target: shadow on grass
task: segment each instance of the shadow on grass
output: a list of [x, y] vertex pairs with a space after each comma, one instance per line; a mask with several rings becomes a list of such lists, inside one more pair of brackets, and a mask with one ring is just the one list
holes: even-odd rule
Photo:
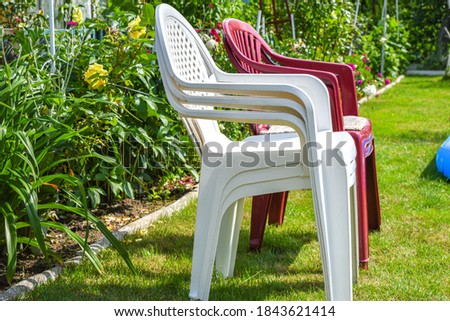
[[[161, 233], [161, 229], [156, 229], [141, 241], [128, 244], [128, 249], [133, 255], [138, 273], [134, 276], [118, 258], [105, 263], [105, 274], [94, 278], [92, 276], [84, 277], [90, 273], [91, 267], [85, 266], [67, 270], [63, 278], [52, 283], [44, 290], [31, 298], [35, 300], [126, 301], [169, 301], [188, 300], [193, 239], [192, 235], [183, 235], [184, 231]], [[282, 231], [287, 233], [274, 233], [267, 235], [261, 253], [248, 251], [249, 230], [242, 230], [238, 249], [235, 272], [235, 277], [228, 279], [213, 275], [210, 300], [267, 300], [267, 298], [291, 293], [294, 288], [296, 292], [315, 293], [324, 291], [324, 283], [316, 280], [322, 279], [321, 265], [309, 264], [307, 266], [293, 267], [294, 260], [302, 253], [302, 247], [318, 238], [315, 232]], [[142, 255], [147, 249], [155, 249], [151, 254]]]
[[441, 180], [445, 181], [450, 182], [450, 180], [446, 180], [442, 174], [438, 172], [436, 164], [436, 156], [433, 157], [433, 158], [428, 164], [422, 172], [420, 176], [422, 178], [428, 180]]
[[442, 144], [448, 136], [448, 133], [441, 131], [429, 131], [425, 130], [409, 129], [411, 130], [394, 133], [390, 135], [389, 139], [400, 139], [402, 143], [431, 143]]

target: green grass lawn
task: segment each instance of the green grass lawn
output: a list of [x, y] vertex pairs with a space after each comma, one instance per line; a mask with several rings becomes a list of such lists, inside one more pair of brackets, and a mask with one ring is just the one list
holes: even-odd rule
[[[399, 84], [363, 105], [359, 113], [371, 119], [376, 139], [377, 164], [382, 214], [382, 231], [370, 234], [370, 251], [371, 259], [368, 271], [360, 271], [359, 283], [354, 286], [354, 300], [450, 300], [450, 184], [438, 174], [434, 163], [436, 151], [450, 133], [450, 82], [441, 82], [440, 78], [420, 77], [407, 77]], [[39, 287], [21, 298], [27, 300], [188, 300], [195, 213], [195, 202], [172, 217], [162, 219], [140, 234], [129, 237], [125, 241], [138, 271], [138, 275], [133, 275], [115, 252], [108, 249], [101, 256], [105, 266], [105, 273], [101, 276], [87, 263], [81, 266], [69, 268], [55, 281]], [[234, 278], [228, 279], [213, 277], [210, 300], [325, 300], [325, 295], [310, 191], [291, 192], [283, 227], [268, 227], [261, 254], [248, 252], [249, 228], [249, 202], [247, 202], [241, 233]]]

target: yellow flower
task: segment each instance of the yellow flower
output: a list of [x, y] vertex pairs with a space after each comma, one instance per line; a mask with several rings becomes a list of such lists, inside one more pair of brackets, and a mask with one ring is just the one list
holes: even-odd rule
[[140, 27], [139, 29], [133, 30], [128, 33], [131, 38], [136, 39], [140, 38], [140, 37], [146, 33], [146, 28], [144, 27]]
[[139, 24], [141, 21], [140, 17], [137, 17], [129, 23], [128, 26], [128, 27], [131, 31], [134, 27], [139, 26]]
[[128, 33], [131, 38], [136, 39], [140, 38], [140, 37], [146, 33], [146, 27], [143, 27], [138, 24], [142, 21], [141, 20], [139, 17], [136, 17], [135, 19], [131, 21], [128, 25]]
[[83, 14], [80, 8], [76, 7], [73, 9], [72, 16], [72, 21], [75, 22], [81, 23], [83, 20]]
[[104, 69], [102, 64], [99, 64], [95, 63], [91, 65], [90, 65], [84, 75], [84, 79], [89, 85], [92, 89], [97, 89], [102, 86], [106, 85], [108, 81], [107, 76], [108, 76], [108, 72]]

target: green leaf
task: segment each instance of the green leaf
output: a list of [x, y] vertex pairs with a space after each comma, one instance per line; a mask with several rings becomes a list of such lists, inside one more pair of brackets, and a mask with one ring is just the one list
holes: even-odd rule
[[143, 6], [142, 11], [142, 16], [141, 25], [148, 26], [154, 26], [155, 24], [155, 16], [154, 9], [153, 5], [147, 3]]
[[93, 187], [88, 187], [87, 192], [88, 195], [91, 201], [92, 206], [95, 208], [100, 204], [101, 200], [101, 195], [105, 195], [105, 193], [102, 188], [91, 186]]
[[37, 207], [40, 209], [60, 209], [69, 212], [71, 212], [85, 218], [87, 217], [90, 221], [94, 222], [96, 226], [110, 242], [115, 250], [117, 250], [133, 273], [136, 273], [135, 267], [132, 263], [128, 253], [122, 244], [107, 228], [99, 219], [83, 209], [69, 206], [57, 203], [48, 203], [46, 204], [42, 204]]
[[7, 131], [7, 127], [1, 126], [0, 127], [0, 141], [1, 141], [5, 138]]
[[8, 177], [4, 177], [4, 180], [12, 190], [14, 190], [19, 197], [25, 205], [26, 211], [36, 239], [40, 249], [41, 249], [45, 257], [48, 258], [48, 254], [46, 244], [45, 244], [39, 217], [37, 209], [38, 208], [37, 195], [31, 184], [25, 176], [16, 171], [17, 170], [10, 169], [10, 173], [14, 174], [14, 179]]
[[6, 202], [0, 207], [0, 211], [3, 215], [5, 222], [5, 234], [7, 249], [7, 269], [6, 274], [8, 282], [11, 282], [16, 270], [17, 262], [17, 231], [14, 214], [13, 210], [8, 202]]
[[109, 185], [113, 193], [113, 194], [117, 196], [122, 190], [122, 184], [112, 181], [113, 180], [108, 180]]
[[95, 253], [93, 252], [88, 243], [87, 243], [77, 234], [64, 225], [58, 222], [46, 221], [47, 222], [42, 222], [42, 225], [48, 227], [57, 229], [62, 231], [72, 238], [83, 250], [87, 257], [92, 263], [97, 270], [101, 273], [103, 272], [103, 267], [100, 261]]
[[[31, 158], [30, 161], [31, 161], [33, 165], [31, 168], [34, 172], [34, 169], [38, 169], [38, 165], [35, 157], [33, 147], [29, 139], [25, 133], [21, 131], [17, 131], [19, 132], [14, 132], [14, 134], [19, 140], [21, 142], [27, 153], [30, 157]], [[35, 173], [34, 176], [36, 176]]]
[[93, 155], [93, 156], [98, 158], [106, 162], [111, 164], [115, 164], [116, 162], [116, 160], [112, 157], [104, 155], [102, 155], [98, 153], [95, 152], [91, 154]]
[[128, 197], [133, 198], [134, 198], [134, 191], [131, 183], [127, 181], [124, 181], [123, 184], [123, 189]]
[[95, 173], [94, 180], [97, 181], [106, 181], [108, 177], [107, 174], [103, 173], [97, 173], [96, 175]]

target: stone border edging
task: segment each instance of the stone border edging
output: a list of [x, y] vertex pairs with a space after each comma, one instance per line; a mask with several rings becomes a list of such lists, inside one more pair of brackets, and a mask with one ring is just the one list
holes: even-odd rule
[[430, 76], [444, 76], [445, 74], [445, 70], [407, 70], [406, 73], [408, 75], [413, 75]]
[[[187, 204], [198, 196], [197, 186], [193, 191], [191, 191], [173, 203], [141, 218], [129, 224], [124, 226], [113, 233], [116, 238], [121, 241], [127, 235], [150, 226], [151, 223], [162, 217], [166, 217], [170, 216], [175, 212], [183, 209]], [[0, 292], [0, 301], [5, 301], [14, 300], [19, 295], [30, 291], [39, 285], [55, 279], [60, 275], [63, 270], [63, 266], [55, 266], [55, 267], [21, 281], [8, 289], [6, 291]], [[91, 245], [90, 244], [91, 249], [96, 253], [110, 246], [110, 242], [104, 237]], [[75, 257], [63, 262], [67, 265], [79, 265], [82, 261], [82, 253], [80, 250]]]

